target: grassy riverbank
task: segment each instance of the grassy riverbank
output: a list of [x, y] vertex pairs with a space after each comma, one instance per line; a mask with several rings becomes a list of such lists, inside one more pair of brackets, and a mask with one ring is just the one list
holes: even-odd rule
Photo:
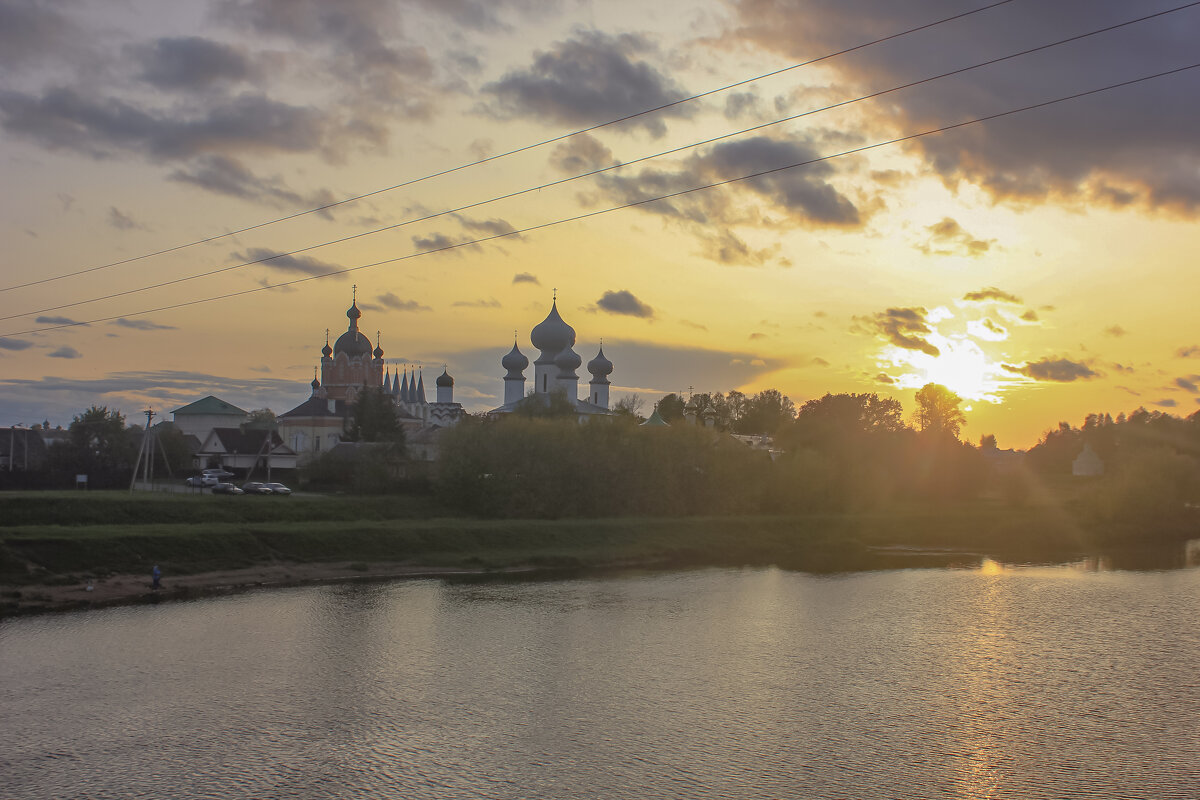
[[[273, 566], [335, 564], [362, 575], [378, 570], [454, 569], [484, 572], [517, 568], [589, 568], [621, 565], [696, 566], [776, 565], [815, 572], [876, 567], [879, 549], [939, 550], [1052, 559], [1088, 551], [1112, 539], [1112, 530], [1085, 529], [1069, 512], [1053, 504], [1013, 508], [994, 500], [942, 506], [907, 506], [869, 513], [780, 516], [526, 520], [488, 520], [453, 517], [423, 501], [405, 497], [245, 497], [111, 493], [0, 493], [0, 580], [13, 611], [15, 591], [26, 597], [34, 586], [78, 585], [119, 575], [145, 576], [156, 563], [168, 577]], [[1191, 535], [1187, 525], [1160, 533], [1160, 539], [1179, 540]]]

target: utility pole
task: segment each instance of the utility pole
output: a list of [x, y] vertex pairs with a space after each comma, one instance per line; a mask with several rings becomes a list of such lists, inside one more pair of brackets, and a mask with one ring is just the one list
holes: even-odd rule
[[[151, 473], [150, 462], [153, 458], [154, 451], [151, 442], [151, 421], [155, 414], [151, 408], [144, 411], [147, 421], [143, 439], [134, 468], [130, 486], [130, 493], [134, 490], [139, 468], [144, 469], [144, 481], [148, 483]], [[143, 458], [147, 459], [143, 465]]]

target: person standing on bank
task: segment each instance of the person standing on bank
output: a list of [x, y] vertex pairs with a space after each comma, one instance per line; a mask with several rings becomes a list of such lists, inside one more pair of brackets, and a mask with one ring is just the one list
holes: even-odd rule
[[151, 575], [152, 577], [152, 589], [157, 591], [160, 587], [161, 572], [158, 565], [154, 565]]

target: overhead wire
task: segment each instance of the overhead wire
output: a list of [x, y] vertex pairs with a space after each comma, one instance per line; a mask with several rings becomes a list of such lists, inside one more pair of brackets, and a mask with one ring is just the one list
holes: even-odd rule
[[312, 214], [322, 212], [343, 205], [485, 164], [514, 155], [675, 107], [699, 99], [870, 47], [1010, 3], [1016, 0], [998, 0], [989, 4], [775, 70], [610, 120], [566, 133], [484, 158], [435, 172], [386, 187], [234, 230], [132, 257], [63, 274], [0, 288], [0, 293], [26, 288], [108, 269], [194, 247]]
[[63, 310], [170, 286], [296, 255], [465, 211], [640, 163], [820, 113], [854, 104], [1028, 55], [1115, 30], [1199, 5], [1200, 0], [1195, 0], [1186, 4], [1037, 46], [889, 88], [696, 142], [534, 186], [371, 230], [304, 247], [157, 283], [91, 298], [0, 317], [2, 321]]
[[489, 236], [366, 264], [263, 286], [121, 314], [3, 334], [9, 337], [111, 321], [132, 316], [138, 316], [234, 298], [373, 268], [506, 238], [674, 198], [768, 175], [954, 130], [968, 126], [1017, 114], [1199, 68], [1199, 62], [1016, 108], [831, 154], [657, 196], [580, 214]]

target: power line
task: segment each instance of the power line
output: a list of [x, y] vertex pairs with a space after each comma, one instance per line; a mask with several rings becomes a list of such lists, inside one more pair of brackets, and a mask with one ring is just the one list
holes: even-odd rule
[[690, 194], [867, 151], [921, 138], [1004, 117], [1199, 68], [1199, 62], [1185, 66], [1115, 83], [1049, 100], [847, 150], [708, 184], [535, 225], [469, 241], [457, 243], [399, 257], [264, 286], [171, 304], [124, 314], [3, 334], [9, 337], [111, 321], [124, 317], [137, 316], [213, 302], [341, 275], [506, 238]]
[[0, 317], [1, 321], [68, 309], [174, 285], [292, 256], [469, 210], [636, 164], [813, 115], [964, 73], [1115, 30], [1198, 5], [1200, 0], [1195, 0], [1186, 4], [978, 63], [864, 95], [729, 133], [556, 180], [379, 228], [350, 235], [305, 247], [157, 283], [87, 299]]
[[219, 240], [319, 212], [471, 168], [580, 135], [661, 111], [718, 93], [847, 54], [1013, 2], [1015, 0], [999, 0], [983, 6], [795, 64], [601, 123], [573, 131], [485, 158], [323, 205], [221, 234], [65, 274], [0, 288], [0, 293], [30, 287], [128, 264]]

